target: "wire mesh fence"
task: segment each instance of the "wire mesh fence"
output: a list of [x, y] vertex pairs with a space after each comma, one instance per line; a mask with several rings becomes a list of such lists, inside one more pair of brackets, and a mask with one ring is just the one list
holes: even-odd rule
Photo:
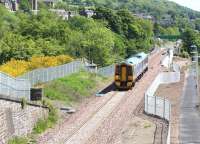
[[114, 64], [112, 65], [100, 68], [97, 70], [97, 74], [99, 74], [105, 76], [114, 76], [115, 66]]
[[99, 68], [98, 70], [94, 69], [94, 63], [93, 65], [89, 64], [86, 60], [82, 59], [84, 60], [78, 60], [62, 65], [53, 67], [36, 69], [16, 78], [12, 78], [12, 77], [6, 74], [0, 72], [0, 95], [2, 96], [6, 96], [6, 98], [12, 98], [19, 99], [23, 97], [26, 97], [29, 101], [30, 99], [30, 91], [31, 87], [33, 87], [38, 84], [48, 82], [71, 74], [79, 71], [83, 69], [90, 72], [96, 72], [101, 75], [106, 76], [113, 76], [114, 74], [114, 65], [106, 66], [108, 67]]
[[31, 86], [33, 86], [37, 84], [51, 81], [56, 79], [59, 78], [63, 77], [76, 72], [80, 71], [80, 69], [84, 68], [84, 65], [82, 61], [81, 60], [77, 60], [63, 65], [53, 67], [45, 68], [36, 69], [27, 73], [24, 74], [24, 75], [17, 77], [21, 79], [26, 79], [30, 81]]
[[28, 80], [20, 79], [16, 79], [4, 73], [0, 72], [0, 93], [1, 97], [4, 97], [12, 99], [21, 99], [23, 97], [27, 99], [28, 100], [30, 100], [30, 87], [31, 89], [30, 82]]
[[145, 95], [145, 112], [149, 114], [155, 115], [165, 119], [169, 121], [170, 120], [171, 106], [170, 102], [167, 99], [155, 96], [150, 96], [146, 94]]

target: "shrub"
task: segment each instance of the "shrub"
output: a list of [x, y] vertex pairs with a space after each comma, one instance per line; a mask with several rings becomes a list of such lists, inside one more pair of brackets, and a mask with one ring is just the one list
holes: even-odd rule
[[189, 58], [189, 56], [188, 52], [184, 51], [182, 52], [181, 52], [180, 56], [184, 58]]
[[22, 98], [21, 101], [21, 108], [24, 109], [27, 104], [27, 102], [25, 98]]
[[1, 66], [0, 67], [0, 71], [2, 71], [12, 76], [16, 77], [25, 73], [31, 70], [39, 68], [55, 66], [67, 63], [72, 61], [74, 59], [67, 55], [61, 55], [59, 56], [45, 56], [35, 57], [37, 56], [32, 57], [29, 61], [19, 60], [12, 59], [12, 60], [8, 62]]
[[28, 139], [25, 137], [14, 137], [14, 138], [9, 140], [8, 143], [9, 144], [27, 144], [28, 143]]
[[0, 67], [0, 71], [2, 71], [6, 73], [15, 77], [24, 73], [27, 72], [28, 68], [29, 70], [28, 66], [28, 62], [21, 60], [16, 60], [12, 59], [12, 60], [1, 66]]

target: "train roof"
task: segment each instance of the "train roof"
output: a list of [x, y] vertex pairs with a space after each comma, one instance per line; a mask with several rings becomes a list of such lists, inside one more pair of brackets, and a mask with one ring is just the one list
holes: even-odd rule
[[134, 65], [139, 63], [145, 59], [145, 58], [149, 55], [143, 52], [142, 52], [140, 53], [139, 53], [127, 59], [126, 62], [128, 64]]

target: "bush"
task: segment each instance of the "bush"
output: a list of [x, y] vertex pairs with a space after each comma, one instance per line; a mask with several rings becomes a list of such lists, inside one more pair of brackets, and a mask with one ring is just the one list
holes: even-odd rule
[[16, 77], [34, 69], [40, 68], [47, 67], [55, 66], [67, 63], [72, 61], [74, 59], [67, 55], [61, 55], [59, 56], [48, 56], [32, 57], [29, 61], [19, 60], [12, 59], [12, 60], [8, 62], [1, 66], [0, 67], [0, 71], [2, 71], [6, 73], [15, 77]]
[[14, 137], [14, 138], [9, 140], [8, 143], [9, 144], [27, 144], [28, 143], [28, 139], [25, 137]]
[[184, 51], [179, 55], [184, 58], [189, 58], [189, 56], [188, 52]]
[[21, 101], [21, 108], [24, 109], [26, 107], [27, 103], [26, 99], [24, 98], [22, 98]]

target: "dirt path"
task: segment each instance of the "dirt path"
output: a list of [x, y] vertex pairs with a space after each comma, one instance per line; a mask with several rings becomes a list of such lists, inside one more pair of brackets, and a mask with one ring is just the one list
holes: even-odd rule
[[133, 117], [135, 118], [131, 119], [125, 123], [125, 125], [122, 131], [122, 135], [118, 137], [119, 138], [115, 140], [115, 144], [150, 144], [150, 143], [152, 144], [154, 140], [154, 131], [156, 130], [156, 126], [153, 122], [143, 119], [139, 117]]
[[[81, 130], [80, 135], [83, 133], [88, 135], [78, 142], [90, 144], [89, 143], [103, 144], [110, 143], [108, 144], [114, 143], [115, 138], [118, 134], [119, 130], [123, 128], [124, 123], [131, 119], [133, 112], [144, 96], [144, 93], [148, 87], [154, 79], [158, 73], [160, 69], [160, 65], [161, 54], [159, 53], [150, 58], [150, 66], [149, 70], [138, 83], [136, 83], [135, 87], [124, 94], [123, 98], [119, 98], [120, 103], [117, 102], [109, 111], [105, 113], [109, 114], [107, 116], [97, 120], [99, 124], [94, 127], [88, 129], [88, 125], [85, 129], [83, 124], [94, 117], [98, 110], [102, 105], [106, 105], [107, 102], [113, 98], [114, 92], [110, 92], [103, 97], [96, 97], [87, 103], [82, 104], [77, 112], [69, 117], [68, 117], [62, 122], [53, 129], [50, 130], [46, 133], [39, 137], [38, 143], [44, 144], [42, 143], [49, 144], [60, 144], [65, 142], [67, 143], [69, 139], [76, 139], [75, 131]], [[93, 134], [90, 138], [91, 132], [92, 130]], [[72, 143], [74, 142], [69, 142]]]

